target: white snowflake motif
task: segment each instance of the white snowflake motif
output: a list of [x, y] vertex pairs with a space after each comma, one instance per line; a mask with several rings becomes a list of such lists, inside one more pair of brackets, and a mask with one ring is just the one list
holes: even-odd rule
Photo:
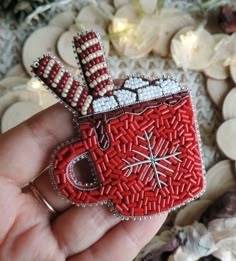
[[122, 170], [129, 169], [129, 171], [126, 175], [127, 177], [131, 175], [133, 171], [133, 167], [139, 165], [139, 170], [140, 170], [143, 164], [148, 164], [148, 167], [147, 167], [143, 176], [143, 180], [150, 167], [153, 171], [151, 175], [149, 180], [150, 180], [155, 176], [157, 183], [157, 184], [160, 189], [163, 185], [166, 186], [167, 184], [158, 177], [162, 176], [166, 177], [167, 175], [163, 172], [161, 170], [157, 170], [157, 166], [158, 166], [164, 170], [167, 170], [171, 172], [174, 172], [174, 170], [169, 168], [166, 166], [160, 163], [160, 161], [164, 161], [168, 163], [169, 164], [173, 164], [168, 160], [172, 157], [176, 160], [180, 162], [182, 161], [177, 157], [182, 152], [176, 152], [178, 145], [175, 148], [173, 153], [171, 154], [164, 153], [164, 156], [160, 157], [158, 157], [159, 152], [160, 152], [163, 145], [163, 142], [158, 149], [158, 150], [154, 155], [153, 149], [155, 145], [154, 143], [152, 146], [150, 141], [152, 137], [153, 133], [154, 132], [152, 132], [148, 134], [145, 130], [144, 133], [144, 137], [138, 136], [138, 138], [143, 140], [147, 142], [147, 148], [142, 145], [139, 146], [149, 151], [149, 155], [146, 155], [140, 151], [134, 150], [132, 151], [144, 157], [144, 160], [136, 159], [138, 158], [134, 157], [132, 158], [136, 161], [133, 163], [132, 161], [132, 163], [124, 159], [122, 160], [128, 165], [124, 166]]

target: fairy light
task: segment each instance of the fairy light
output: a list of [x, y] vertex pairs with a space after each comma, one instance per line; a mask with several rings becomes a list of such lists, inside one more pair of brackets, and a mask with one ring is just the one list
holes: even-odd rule
[[129, 22], [128, 19], [124, 18], [114, 18], [112, 22], [112, 34], [109, 36], [113, 38], [118, 38], [120, 44], [124, 46], [133, 46], [137, 44], [136, 42], [137, 34], [137, 25]]
[[130, 27], [129, 24], [128, 19], [124, 18], [114, 18], [112, 22], [113, 28], [113, 32], [116, 33], [121, 32], [126, 30]]
[[185, 35], [181, 35], [180, 37], [180, 40], [184, 48], [188, 49], [192, 51], [192, 50], [196, 49], [198, 41], [198, 37], [197, 33], [193, 31], [191, 31], [187, 32]]
[[190, 61], [191, 61], [194, 50], [197, 48], [199, 39], [199, 31], [191, 31], [191, 30], [186, 33], [181, 35], [180, 36], [179, 40], [173, 40], [173, 54], [172, 54], [177, 66], [180, 67], [184, 68], [182, 69], [187, 69]]
[[40, 81], [34, 78], [32, 78], [32, 80], [31, 78], [27, 84], [29, 88], [36, 89], [37, 90], [38, 89], [42, 89], [42, 85]]

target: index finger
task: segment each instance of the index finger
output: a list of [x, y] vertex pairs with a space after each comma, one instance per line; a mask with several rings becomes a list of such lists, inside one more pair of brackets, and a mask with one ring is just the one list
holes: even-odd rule
[[[0, 176], [6, 177], [15, 181], [17, 185], [21, 187], [27, 183], [44, 169], [48, 163], [50, 154], [57, 145], [75, 135], [72, 121], [73, 115], [61, 104], [57, 104], [47, 109], [42, 111], [23, 123], [5, 133], [0, 136], [0, 165], [1, 171]], [[122, 80], [118, 79], [114, 79], [114, 84], [119, 85]]]
[[17, 185], [22, 186], [35, 176], [40, 173], [43, 168], [47, 165], [49, 158], [51, 152], [57, 144], [73, 135], [72, 114], [65, 109], [63, 105], [57, 104], [37, 114], [28, 120], [0, 136], [0, 154], [1, 152], [0, 163], [1, 171], [0, 175], [6, 177], [15, 181]]

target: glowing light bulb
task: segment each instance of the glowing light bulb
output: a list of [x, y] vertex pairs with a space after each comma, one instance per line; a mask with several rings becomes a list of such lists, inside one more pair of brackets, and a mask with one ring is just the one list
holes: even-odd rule
[[181, 35], [180, 37], [180, 40], [182, 44], [184, 47], [192, 49], [192, 50], [196, 48], [197, 46], [198, 41], [198, 37], [197, 33], [193, 31], [191, 31], [187, 32], [185, 35]]
[[29, 88], [38, 89], [42, 89], [43, 85], [42, 87], [42, 83], [37, 79], [33, 78], [28, 82], [28, 86]]
[[114, 18], [113, 21], [113, 31], [114, 33], [121, 32], [129, 28], [129, 23], [127, 19], [125, 18]]

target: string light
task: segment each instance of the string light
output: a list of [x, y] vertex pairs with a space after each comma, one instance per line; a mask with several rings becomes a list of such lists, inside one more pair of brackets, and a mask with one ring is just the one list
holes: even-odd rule
[[181, 35], [180, 36], [179, 40], [173, 40], [173, 51], [172, 55], [178, 67], [182, 67], [184, 70], [188, 68], [189, 62], [191, 61], [193, 52], [197, 48], [198, 44], [199, 36], [199, 31], [193, 31], [191, 30], [186, 33]]
[[127, 30], [130, 26], [129, 21], [128, 23], [128, 19], [124, 18], [114, 18], [112, 22], [113, 27], [111, 28], [113, 28], [113, 32], [116, 33], [121, 32]]
[[181, 35], [180, 37], [180, 40], [182, 44], [185, 48], [190, 48], [191, 50], [191, 51], [195, 49], [196, 49], [198, 41], [198, 37], [197, 33], [193, 31], [191, 31], [187, 32], [185, 35]]
[[37, 79], [33, 78], [32, 78], [28, 81], [27, 85], [28, 87], [36, 90], [40, 89], [44, 89], [41, 82]]

